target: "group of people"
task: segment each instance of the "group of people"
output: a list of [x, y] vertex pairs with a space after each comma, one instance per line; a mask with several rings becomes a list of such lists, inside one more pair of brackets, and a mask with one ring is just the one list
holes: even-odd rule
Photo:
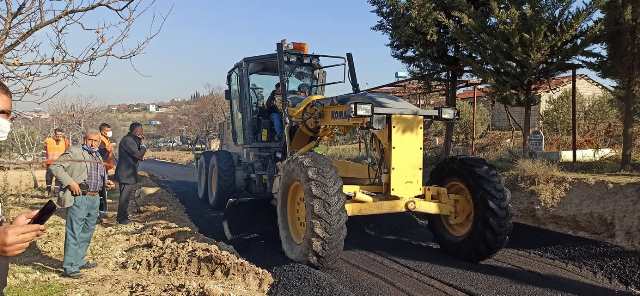
[[[129, 224], [128, 206], [138, 184], [138, 162], [143, 159], [147, 149], [143, 142], [144, 136], [142, 124], [135, 122], [129, 126], [129, 132], [119, 143], [117, 165], [111, 141], [112, 133], [111, 126], [105, 123], [101, 124], [98, 130], [92, 129], [84, 131], [83, 140], [78, 146], [73, 146], [60, 128], [54, 129], [52, 136], [45, 141], [46, 188], [50, 195], [58, 195], [57, 206], [66, 209], [66, 218], [63, 267], [63, 276], [71, 278], [81, 278], [80, 270], [95, 268], [98, 264], [86, 260], [86, 254], [99, 218], [100, 197], [106, 198], [107, 191], [116, 188], [109, 174], [115, 167], [114, 179], [119, 183], [120, 195], [116, 221], [120, 224]], [[12, 223], [4, 223], [4, 218], [0, 213], [0, 296], [5, 288], [8, 271], [8, 257], [19, 255], [27, 249], [31, 242], [42, 236], [46, 230], [45, 225], [29, 224], [38, 211], [30, 211], [17, 216]], [[6, 140], [11, 129], [12, 111], [12, 93], [6, 85], [0, 82], [0, 140]]]

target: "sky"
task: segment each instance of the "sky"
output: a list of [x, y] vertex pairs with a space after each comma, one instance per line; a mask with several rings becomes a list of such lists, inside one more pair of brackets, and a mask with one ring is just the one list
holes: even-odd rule
[[[308, 42], [311, 52], [327, 54], [343, 55], [347, 52], [353, 52], [361, 88], [392, 82], [396, 71], [404, 71], [405, 67], [390, 56], [390, 50], [386, 45], [388, 39], [380, 33], [371, 30], [377, 19], [366, 1], [270, 1], [246, 0], [226, 1], [188, 0], [184, 1], [159, 1], [156, 8], [158, 13], [167, 12], [173, 3], [173, 8], [160, 35], [145, 49], [145, 54], [134, 59], [135, 69], [126, 61], [112, 61], [101, 76], [80, 78], [75, 86], [68, 87], [62, 95], [71, 97], [82, 96], [96, 98], [102, 104], [163, 101], [174, 98], [184, 98], [198, 90], [203, 90], [205, 83], [224, 88], [227, 71], [237, 62], [244, 57], [274, 52], [276, 43], [281, 40]], [[79, 43], [83, 40], [71, 40]]]
[[[161, 32], [146, 49], [144, 54], [134, 59], [135, 70], [128, 61], [112, 61], [100, 77], [83, 77], [62, 93], [61, 97], [92, 97], [102, 104], [166, 101], [175, 98], [186, 98], [197, 90], [202, 90], [206, 84], [224, 89], [226, 73], [233, 65], [244, 57], [274, 52], [276, 42], [282, 39], [309, 43], [311, 52], [327, 54], [343, 55], [347, 52], [353, 52], [359, 82], [362, 89], [394, 81], [394, 72], [406, 70], [401, 63], [391, 57], [387, 37], [371, 29], [378, 19], [366, 1], [350, 1], [327, 0], [321, 1], [301, 0], [297, 1], [287, 0], [271, 1], [249, 0], [193, 0], [173, 1], [163, 0], [158, 2], [155, 8], [158, 14], [166, 13], [173, 7]], [[148, 19], [142, 19], [134, 38], [141, 38], [148, 25]], [[69, 35], [71, 43], [82, 44], [87, 35]], [[30, 109], [37, 106], [26, 103], [17, 103], [17, 109]]]

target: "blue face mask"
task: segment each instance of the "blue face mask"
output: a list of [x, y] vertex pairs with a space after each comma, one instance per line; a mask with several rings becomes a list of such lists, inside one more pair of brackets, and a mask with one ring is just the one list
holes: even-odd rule
[[86, 151], [91, 152], [93, 153], [98, 152], [98, 148], [94, 148], [90, 147], [85, 144], [82, 145], [83, 149], [88, 150]]

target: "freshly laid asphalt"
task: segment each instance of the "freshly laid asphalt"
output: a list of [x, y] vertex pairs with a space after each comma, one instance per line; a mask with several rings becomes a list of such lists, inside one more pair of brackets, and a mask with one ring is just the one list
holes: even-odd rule
[[[609, 244], [563, 234], [516, 223], [509, 244], [494, 257], [479, 264], [468, 263], [449, 257], [440, 251], [423, 223], [406, 214], [351, 218], [348, 223], [348, 233], [342, 258], [336, 268], [329, 270], [318, 270], [288, 260], [281, 250], [280, 243], [275, 232], [238, 239], [230, 242], [242, 257], [256, 265], [269, 270], [273, 275], [275, 282], [269, 293], [273, 295], [640, 295], [640, 253], [628, 251]], [[160, 185], [173, 192], [186, 208], [187, 213], [202, 234], [217, 240], [225, 240], [222, 224], [222, 212], [213, 210], [196, 197], [195, 167], [150, 160], [141, 163], [141, 169], [153, 175]]]

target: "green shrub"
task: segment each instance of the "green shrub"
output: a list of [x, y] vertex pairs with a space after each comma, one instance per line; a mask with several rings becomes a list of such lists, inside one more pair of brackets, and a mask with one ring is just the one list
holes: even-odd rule
[[[455, 121], [454, 142], [457, 145], [461, 145], [470, 146], [471, 141], [473, 134], [473, 103], [464, 101], [457, 104], [457, 108], [461, 117]], [[488, 129], [490, 121], [490, 111], [482, 104], [478, 103], [476, 107], [476, 138], [480, 137]], [[445, 122], [434, 122], [430, 129], [430, 135], [434, 137], [444, 137], [445, 131]]]
[[[591, 148], [595, 149], [602, 148], [615, 148], [620, 145], [621, 133], [621, 123], [617, 106], [615, 101], [610, 94], [605, 94], [601, 96], [586, 98], [579, 94], [576, 99], [577, 103], [577, 124], [578, 148], [581, 149]], [[571, 131], [572, 127], [571, 118], [571, 92], [565, 91], [559, 95], [548, 99], [545, 109], [542, 112], [543, 128], [546, 138], [547, 148], [553, 150], [567, 149], [571, 147]]]

